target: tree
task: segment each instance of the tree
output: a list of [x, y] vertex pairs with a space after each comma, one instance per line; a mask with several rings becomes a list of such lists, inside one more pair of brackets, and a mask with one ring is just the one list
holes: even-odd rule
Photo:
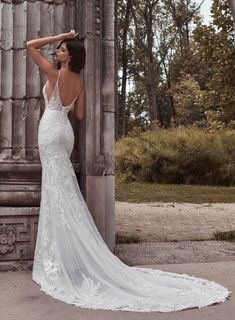
[[190, 24], [198, 9], [191, 0], [174, 0], [142, 1], [132, 1], [132, 13], [134, 25], [131, 37], [134, 42], [133, 57], [134, 55], [134, 65], [131, 69], [136, 92], [141, 92], [146, 98], [145, 104], [149, 105], [144, 111], [148, 114], [150, 123], [157, 122], [164, 126], [169, 125], [169, 119], [175, 113], [173, 101], [170, 93], [171, 85], [171, 72], [170, 67], [172, 58], [178, 51], [182, 55], [186, 56], [189, 50]]
[[202, 101], [205, 111], [212, 119], [225, 124], [233, 123], [235, 119], [235, 51], [233, 37], [233, 22], [231, 10], [226, 0], [214, 0], [211, 11], [213, 22], [208, 26], [202, 24], [200, 19], [198, 19], [196, 28], [194, 34], [194, 38], [197, 44], [196, 53], [198, 61], [206, 66], [207, 69], [206, 74], [207, 74], [206, 87], [204, 91], [203, 89]]
[[201, 102], [200, 97], [201, 91], [199, 83], [195, 80], [193, 76], [189, 74], [183, 74], [175, 86], [173, 92], [174, 103], [176, 110], [176, 114], [174, 118], [175, 125], [191, 125], [196, 122], [200, 122], [205, 117], [201, 111]]
[[[213, 21], [210, 26], [204, 26], [198, 16], [200, 5], [196, 6], [194, 0], [116, 0], [116, 21], [118, 29], [117, 42], [118, 54], [118, 95], [119, 101], [116, 111], [116, 138], [125, 135], [135, 126], [147, 129], [156, 123], [164, 127], [170, 126], [172, 116], [180, 120], [180, 112], [184, 110], [184, 115], [180, 121], [191, 123], [204, 115], [197, 111], [199, 105], [203, 104], [203, 111], [210, 115], [214, 112], [221, 122], [227, 123], [233, 120], [234, 92], [234, 65], [233, 24], [231, 13], [227, 0], [214, 0], [213, 9]], [[188, 100], [190, 95], [196, 92], [198, 93], [193, 102]], [[196, 31], [192, 34], [192, 23], [194, 19], [196, 24]], [[182, 98], [181, 105], [175, 99], [179, 94]], [[199, 87], [198, 91], [193, 89], [195, 83]], [[184, 95], [180, 88], [188, 89]], [[187, 100], [189, 105], [185, 106]]]
[[131, 0], [125, 0], [127, 1], [120, 0], [116, 0], [115, 6], [116, 10], [116, 26], [117, 30], [116, 35], [116, 42], [118, 54], [117, 62], [118, 66], [117, 67], [118, 73], [117, 77], [118, 87], [118, 106], [116, 112], [116, 137], [123, 135], [126, 133], [128, 117], [126, 107], [127, 86], [128, 74], [128, 67], [131, 54], [131, 49], [128, 44], [128, 36], [131, 20]]

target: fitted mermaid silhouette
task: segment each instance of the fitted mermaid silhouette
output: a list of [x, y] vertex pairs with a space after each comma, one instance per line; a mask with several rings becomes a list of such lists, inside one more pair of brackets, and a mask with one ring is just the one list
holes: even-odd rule
[[43, 91], [46, 107], [40, 122], [38, 136], [39, 151], [42, 165], [42, 184], [40, 213], [33, 271], [33, 280], [41, 285], [41, 290], [59, 300], [84, 308], [116, 310], [123, 310], [143, 312], [157, 311], [166, 312], [195, 307], [202, 307], [218, 302], [224, 302], [230, 293], [226, 288], [214, 282], [194, 277], [145, 268], [127, 266], [111, 253], [98, 231], [80, 191], [70, 159], [74, 141], [73, 129], [67, 116], [76, 98], [67, 106], [63, 106], [60, 99], [59, 84], [60, 74], [59, 70], [57, 81], [50, 100], [48, 100], [45, 85]]

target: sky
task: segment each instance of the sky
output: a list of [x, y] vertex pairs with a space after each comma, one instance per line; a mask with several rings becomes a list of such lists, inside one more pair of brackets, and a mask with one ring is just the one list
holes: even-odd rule
[[[205, 0], [201, 7], [201, 14], [203, 17], [203, 19], [205, 23], [209, 23], [211, 19], [210, 16], [210, 9], [212, 4], [212, 0]], [[203, 1], [201, 0], [196, 0], [194, 1], [199, 4]]]

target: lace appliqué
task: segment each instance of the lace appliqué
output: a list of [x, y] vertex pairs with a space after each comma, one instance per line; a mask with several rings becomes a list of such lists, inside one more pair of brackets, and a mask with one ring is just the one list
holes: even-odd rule
[[40, 123], [38, 136], [40, 156], [43, 170], [40, 214], [33, 272], [33, 279], [41, 285], [41, 290], [62, 301], [84, 308], [111, 310], [119, 310], [147, 312], [152, 311], [170, 312], [195, 307], [201, 307], [218, 302], [224, 302], [230, 293], [226, 288], [212, 281], [145, 268], [130, 267], [121, 262], [117, 257], [110, 252], [98, 231], [80, 191], [70, 159], [74, 141], [73, 132], [67, 114], [72, 107], [72, 103], [64, 108], [59, 100], [58, 79], [51, 98], [48, 102], [44, 86], [43, 91], [46, 103], [46, 107]]

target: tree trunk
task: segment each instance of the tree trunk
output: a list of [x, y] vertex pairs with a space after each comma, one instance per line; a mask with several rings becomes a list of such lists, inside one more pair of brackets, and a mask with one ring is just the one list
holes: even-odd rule
[[157, 78], [156, 66], [153, 49], [154, 44], [153, 27], [153, 15], [152, 17], [153, 12], [152, 11], [153, 7], [157, 2], [156, 0], [154, 5], [151, 1], [147, 1], [146, 3], [145, 12], [146, 34], [147, 38], [148, 60], [148, 66], [147, 64], [148, 72], [148, 78], [149, 90], [150, 96], [149, 94], [150, 106], [150, 120], [151, 122], [157, 120], [159, 120], [160, 116], [157, 104], [157, 89], [156, 76]]
[[123, 35], [123, 44], [121, 52], [122, 70], [121, 92], [121, 94], [119, 102], [119, 135], [125, 135], [126, 133], [127, 120], [126, 107], [126, 97], [127, 77], [128, 58], [127, 55], [127, 39], [128, 31], [130, 23], [131, 3], [131, 2], [132, 1], [128, 0], [126, 4], [126, 10], [124, 22]]
[[117, 25], [118, 17], [118, 2], [119, 1], [115, 0], [115, 8], [114, 6], [115, 13], [114, 11], [115, 17], [115, 21], [114, 19], [115, 27], [114, 33], [115, 45], [115, 49], [116, 47], [115, 54], [115, 140], [117, 140], [119, 135], [119, 104], [118, 85], [118, 60], [119, 52], [117, 48], [118, 48], [118, 23]]

